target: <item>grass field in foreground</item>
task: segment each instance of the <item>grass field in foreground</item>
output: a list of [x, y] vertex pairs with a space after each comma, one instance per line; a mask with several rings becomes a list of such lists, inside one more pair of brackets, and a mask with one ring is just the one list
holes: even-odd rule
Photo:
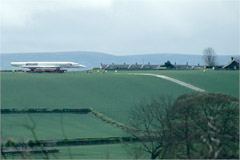
[[33, 139], [33, 136], [30, 130], [23, 126], [26, 125], [33, 126], [33, 124], [29, 116], [30, 116], [36, 124], [35, 132], [39, 140], [56, 139], [61, 139], [70, 138], [68, 139], [77, 138], [97, 138], [104, 137], [125, 136], [122, 130], [118, 128], [104, 122], [100, 120], [92, 115], [84, 114], [59, 114], [30, 114], [29, 115], [25, 114], [5, 114], [1, 115], [2, 120], [1, 127], [1, 132], [2, 140], [4, 141], [7, 139], [12, 138], [16, 141], [25, 141], [25, 142], [29, 139]]
[[150, 100], [153, 96], [170, 95], [175, 98], [184, 93], [194, 92], [189, 89], [169, 81], [149, 76], [136, 76], [124, 74], [109, 73], [95, 73], [88, 74], [85, 72], [72, 73], [60, 74], [54, 74], [44, 73], [40, 74], [18, 73], [1, 73], [2, 93], [2, 108], [19, 108], [17, 109], [26, 108], [82, 108], [91, 107], [115, 120], [126, 123], [127, 121], [128, 114], [132, 107], [143, 100]]

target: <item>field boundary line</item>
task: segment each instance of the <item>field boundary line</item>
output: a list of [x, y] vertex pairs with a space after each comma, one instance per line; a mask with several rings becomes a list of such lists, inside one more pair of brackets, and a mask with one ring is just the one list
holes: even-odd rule
[[196, 91], [201, 92], [207, 92], [206, 90], [199, 88], [188, 83], [181, 81], [177, 79], [173, 78], [163, 75], [156, 74], [146, 73], [127, 73], [130, 75], [143, 75], [152, 76], [168, 80], [183, 86]]
[[92, 111], [88, 108], [72, 109], [67, 108], [59, 109], [51, 109], [43, 108], [39, 108], [33, 109], [35, 108], [23, 109], [19, 109], [14, 108], [10, 109], [1, 109], [1, 114], [28, 114], [41, 113], [45, 114], [43, 113], [50, 113], [48, 114], [53, 113], [62, 113], [79, 114], [87, 114]]
[[92, 111], [90, 113], [96, 117], [107, 123], [108, 123], [114, 126], [124, 130], [132, 130], [135, 129], [131, 127], [123, 124], [123, 123], [118, 122], [110, 118], [99, 112], [98, 112], [92, 108], [88, 108]]
[[[9, 154], [7, 153], [12, 154], [10, 153], [20, 154], [21, 152], [42, 151], [39, 147], [40, 143], [44, 148], [43, 150], [47, 151], [51, 149], [52, 150], [54, 149], [51, 147], [59, 147], [70, 146], [89, 145], [93, 145], [112, 144], [116, 144], [126, 142], [134, 142], [138, 141], [138, 138], [134, 137], [126, 136], [118, 136], [116, 137], [109, 137], [89, 138], [82, 138], [62, 139], [55, 139], [41, 140], [33, 141], [29, 144], [28, 142], [17, 142], [13, 145], [15, 146], [5, 147], [2, 151], [2, 153]], [[1, 145], [6, 145], [5, 143], [1, 143]]]

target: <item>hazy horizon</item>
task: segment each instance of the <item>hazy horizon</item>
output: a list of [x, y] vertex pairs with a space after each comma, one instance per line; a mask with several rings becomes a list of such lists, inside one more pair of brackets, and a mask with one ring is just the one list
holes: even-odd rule
[[[3, 54], [35, 54], [44, 53], [42, 54], [47, 53], [74, 53], [78, 54], [85, 53], [90, 53], [88, 54], [94, 53], [105, 54], [115, 56], [130, 56], [147, 55], [162, 55], [160, 54], [165, 55], [191, 55], [202, 56], [202, 53], [198, 54], [190, 53], [151, 53], [135, 54], [126, 54], [126, 55], [124, 54], [118, 55], [110, 53], [103, 52], [91, 51], [82, 51], [78, 50], [80, 51], [51, 51], [35, 52], [17, 52], [1, 53], [0, 51], [0, 55]], [[216, 53], [217, 56], [239, 56], [239, 54], [218, 54]]]

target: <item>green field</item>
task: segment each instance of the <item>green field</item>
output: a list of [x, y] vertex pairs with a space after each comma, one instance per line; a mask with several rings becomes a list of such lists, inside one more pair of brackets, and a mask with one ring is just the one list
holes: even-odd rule
[[[171, 70], [151, 71], [137, 71], [139, 72], [133, 71], [128, 71], [128, 73], [149, 73], [165, 75], [182, 81], [193, 85], [197, 87], [201, 88], [210, 92], [217, 92], [231, 95], [238, 98], [239, 96], [239, 71], [222, 71], [218, 70], [214, 71], [209, 69], [210, 70], [205, 70], [205, 72], [202, 71], [204, 70]], [[122, 72], [125, 73], [127, 72]]]
[[[137, 104], [144, 100], [149, 101], [152, 97], [156, 97], [162, 95], [167, 95], [175, 98], [181, 94], [195, 92], [192, 90], [169, 81], [157, 77], [142, 75], [129, 75], [126, 73], [140, 73], [144, 72], [165, 75], [180, 80], [211, 92], [219, 92], [232, 95], [239, 98], [239, 71], [217, 71], [207, 70], [206, 72], [200, 71], [121, 71], [117, 73], [112, 72], [108, 72], [104, 74], [95, 72], [88, 74], [85, 72], [71, 72], [63, 74], [53, 74], [45, 73], [39, 74], [17, 73], [1, 73], [1, 108], [8, 109], [14, 108], [18, 109], [35, 108], [86, 108], [91, 107], [109, 117], [117, 121], [127, 124], [128, 113]], [[91, 115], [75, 114], [31, 114], [32, 118], [36, 121], [36, 132], [39, 139], [64, 139], [62, 128], [66, 134], [67, 138], [80, 138], [124, 136], [126, 134], [120, 129], [112, 126]], [[94, 159], [95, 158], [131, 158], [120, 143], [115, 145], [104, 145], [82, 146], [70, 147], [74, 158]], [[2, 140], [9, 138], [13, 138], [18, 141], [29, 139], [33, 136], [30, 131], [23, 127], [24, 124], [30, 123], [29, 118], [27, 114], [9, 114], [7, 115], [1, 115], [1, 126]], [[62, 153], [57, 154], [61, 158], [69, 158], [68, 147], [58, 147]]]
[[198, 87], [206, 90], [210, 92], [218, 92], [232, 95], [233, 96], [238, 98], [239, 96], [239, 71], [220, 71], [206, 70], [205, 72], [201, 71], [203, 70], [195, 71], [189, 70], [191, 71], [164, 71], [159, 73], [162, 74], [191, 84]]
[[98, 73], [86, 74], [86, 72], [75, 72], [77, 73], [55, 74], [37, 74], [15, 73], [2, 73], [1, 83], [2, 81], [2, 108], [19, 108], [17, 109], [26, 108], [84, 108], [91, 107], [98, 111], [103, 113], [113, 119], [125, 123], [128, 116], [126, 113], [128, 113], [134, 105], [138, 104], [142, 100], [148, 100], [155, 96], [166, 95], [170, 95], [176, 98], [178, 96], [184, 93], [194, 92], [192, 90], [166, 80], [148, 76], [136, 76], [124, 74], [106, 73]]
[[[16, 141], [25, 141], [25, 142], [29, 139], [34, 139], [32, 134], [30, 130], [25, 127], [27, 125], [33, 127], [32, 119], [36, 123], [36, 127], [35, 132], [39, 140], [58, 139], [62, 139], [69, 138], [67, 139], [78, 138], [96, 138], [105, 137], [124, 136], [124, 132], [120, 129], [104, 122], [100, 120], [92, 115], [80, 114], [29, 114], [31, 115], [25, 114], [7, 114], [9, 115], [2, 114], [2, 123], [1, 127], [2, 135], [2, 139], [3, 141], [7, 139], [12, 138]], [[32, 120], [31, 121], [29, 116], [31, 116]]]

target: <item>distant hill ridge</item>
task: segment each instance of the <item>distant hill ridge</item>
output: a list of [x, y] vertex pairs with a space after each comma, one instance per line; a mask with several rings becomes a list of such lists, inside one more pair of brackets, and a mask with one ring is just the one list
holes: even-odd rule
[[[185, 64], [188, 62], [189, 65], [199, 65], [197, 64], [203, 65], [204, 63], [201, 55], [176, 54], [172, 53], [172, 54], [161, 53], [163, 54], [151, 54], [135, 55], [131, 55], [117, 56], [105, 53], [98, 52], [80, 51], [71, 51], [67, 52], [53, 52], [31, 53], [0, 53], [1, 59], [0, 63], [1, 69], [13, 69], [10, 64], [10, 62], [14, 61], [18, 62], [23, 61], [71, 61], [86, 65], [88, 67], [85, 69], [90, 69], [94, 67], [99, 67], [100, 63], [107, 64], [113, 64], [111, 63], [120, 64], [124, 63], [129, 64], [136, 64], [134, 63], [142, 64], [146, 64], [150, 61], [150, 64], [164, 64], [168, 59], [172, 63], [181, 64]], [[218, 55], [217, 58], [217, 64], [222, 65], [226, 64], [232, 56], [238, 56], [236, 55]]]

